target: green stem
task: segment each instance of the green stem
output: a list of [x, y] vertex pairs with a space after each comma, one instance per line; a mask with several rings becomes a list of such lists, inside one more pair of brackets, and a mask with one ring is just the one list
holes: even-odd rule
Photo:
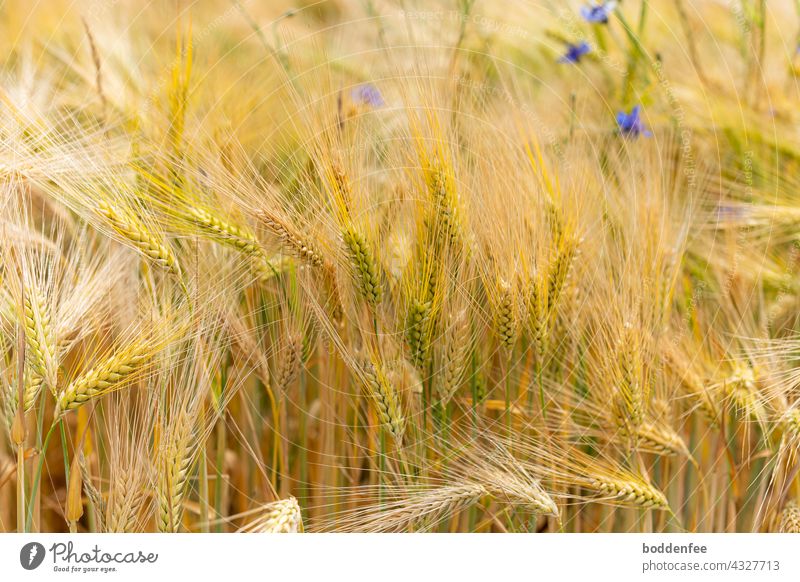
[[646, 20], [648, 4], [648, 0], [642, 0], [638, 26], [638, 33], [633, 30], [621, 10], [613, 11], [622, 25], [628, 38], [631, 43], [632, 47], [629, 53], [628, 66], [625, 81], [625, 89], [623, 93], [623, 103], [626, 107], [630, 105], [630, 100], [634, 85], [638, 62], [640, 58], [646, 57], [647, 53], [640, 39], [644, 32], [644, 28]]
[[[298, 412], [298, 425], [300, 445], [299, 458], [300, 498], [300, 504], [302, 508], [306, 508], [309, 495], [308, 486], [309, 485], [307, 455], [308, 448], [307, 433], [307, 420], [306, 416], [307, 404], [306, 402], [307, 398], [306, 392], [307, 388], [306, 381], [306, 376], [301, 370], [299, 386], [299, 401], [300, 409]], [[287, 471], [288, 469], [288, 460], [287, 462]]]
[[215, 492], [215, 517], [217, 521], [216, 530], [218, 533], [222, 533], [224, 524], [222, 519], [223, 477], [224, 456], [226, 445], [226, 427], [224, 417], [222, 417], [217, 432], [216, 469]]
[[64, 472], [65, 478], [64, 476], [65, 483], [69, 483], [70, 464], [69, 462], [67, 446], [66, 433], [65, 428], [63, 423], [59, 423], [61, 441], [63, 458], [65, 470]]
[[201, 512], [201, 517], [200, 528], [202, 533], [209, 533], [209, 512], [210, 506], [209, 502], [208, 475], [207, 459], [205, 447], [203, 447], [200, 460], [199, 475], [199, 497]]
[[379, 429], [380, 452], [379, 450], [379, 505], [382, 506], [385, 498], [385, 481], [384, 476], [386, 469], [386, 430], [382, 425]]
[[543, 383], [543, 367], [540, 363], [537, 366], [537, 377], [539, 396], [541, 410], [543, 419], [546, 419], [546, 407], [544, 390]]
[[[40, 456], [36, 472], [31, 491], [30, 499], [34, 500], [36, 496], [41, 478], [43, 468], [46, 458], [46, 452], [48, 444], [56, 426], [62, 424], [61, 417], [52, 424], [46, 435], [40, 452]], [[33, 519], [34, 502], [31, 502], [28, 508], [25, 526], [25, 531], [26, 533], [30, 532]]]

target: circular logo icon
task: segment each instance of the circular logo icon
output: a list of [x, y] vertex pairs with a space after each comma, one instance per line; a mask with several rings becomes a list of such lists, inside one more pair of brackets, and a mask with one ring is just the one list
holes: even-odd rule
[[20, 552], [20, 562], [23, 568], [27, 570], [33, 570], [41, 565], [45, 557], [45, 549], [43, 545], [37, 542], [30, 542], [23, 546]]

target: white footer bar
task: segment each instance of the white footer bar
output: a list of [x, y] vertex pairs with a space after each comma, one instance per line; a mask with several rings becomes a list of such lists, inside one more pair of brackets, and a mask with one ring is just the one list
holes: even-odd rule
[[0, 534], [0, 580], [95, 580], [147, 582], [166, 579], [234, 582], [249, 580], [293, 580], [403, 582], [457, 580], [575, 580], [595, 582], [637, 580], [770, 580], [800, 580], [800, 535], [748, 534], [669, 534], [659, 535], [621, 534], [405, 534], [390, 535], [344, 534], [250, 534], [190, 534], [168, 535], [144, 534], [72, 534]]

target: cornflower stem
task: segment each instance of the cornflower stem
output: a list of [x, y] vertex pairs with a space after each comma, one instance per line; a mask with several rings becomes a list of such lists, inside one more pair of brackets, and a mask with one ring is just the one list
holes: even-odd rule
[[613, 11], [622, 25], [632, 46], [629, 52], [627, 72], [624, 83], [623, 102], [626, 107], [630, 106], [631, 98], [634, 86], [636, 72], [639, 59], [646, 56], [646, 52], [640, 39], [643, 34], [648, 10], [648, 0], [642, 0], [639, 19], [638, 29], [638, 33], [633, 30], [621, 10]]

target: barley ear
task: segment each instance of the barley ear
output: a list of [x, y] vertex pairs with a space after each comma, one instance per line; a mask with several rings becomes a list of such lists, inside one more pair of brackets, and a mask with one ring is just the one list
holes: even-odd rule
[[367, 392], [375, 404], [381, 424], [393, 437], [399, 446], [402, 442], [405, 426], [405, 420], [401, 413], [400, 402], [394, 386], [390, 383], [382, 365], [365, 362], [362, 366]]
[[361, 295], [370, 306], [374, 308], [381, 302], [382, 294], [380, 271], [371, 249], [365, 237], [351, 224], [347, 224], [342, 233], [342, 237], [350, 257]]

